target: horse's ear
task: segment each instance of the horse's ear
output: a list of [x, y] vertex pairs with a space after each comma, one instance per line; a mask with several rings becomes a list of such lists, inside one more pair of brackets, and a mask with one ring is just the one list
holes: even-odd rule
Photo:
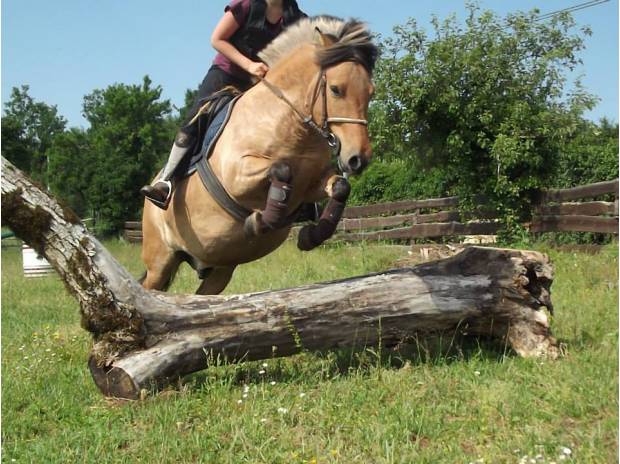
[[327, 34], [323, 34], [317, 25], [316, 27], [315, 25], [315, 42], [317, 42], [320, 46], [325, 47], [332, 45], [335, 41], [332, 37]]

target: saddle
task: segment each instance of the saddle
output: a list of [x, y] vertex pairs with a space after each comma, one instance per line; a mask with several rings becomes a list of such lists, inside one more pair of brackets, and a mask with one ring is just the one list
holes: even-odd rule
[[[235, 103], [242, 94], [223, 91], [208, 97], [209, 104], [205, 112], [201, 111], [191, 124], [198, 124], [197, 130], [199, 135], [197, 144], [192, 151], [192, 155], [179, 169], [179, 178], [187, 177], [197, 171], [205, 187], [221, 207], [237, 220], [243, 222], [253, 213], [236, 202], [227, 192], [211, 168], [209, 159], [217, 142], [230, 118]], [[300, 222], [310, 220], [317, 220], [320, 214], [317, 204], [303, 204], [287, 218], [286, 223]]]
[[214, 94], [203, 100], [203, 105], [198, 113], [188, 125], [194, 125], [197, 136], [193, 147], [190, 151], [191, 155], [187, 157], [184, 163], [178, 169], [178, 178], [184, 178], [194, 173], [201, 160], [209, 157], [217, 141], [230, 117], [234, 104], [241, 94], [229, 91], [222, 91]]

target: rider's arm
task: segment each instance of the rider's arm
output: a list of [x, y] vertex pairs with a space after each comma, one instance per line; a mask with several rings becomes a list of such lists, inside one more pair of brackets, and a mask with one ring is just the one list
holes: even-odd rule
[[262, 76], [266, 71], [266, 66], [262, 63], [257, 63], [246, 57], [242, 54], [230, 43], [229, 39], [240, 27], [231, 11], [227, 11], [217, 25], [214, 30], [211, 37], [211, 43], [214, 48], [243, 69], [254, 75], [260, 74]]

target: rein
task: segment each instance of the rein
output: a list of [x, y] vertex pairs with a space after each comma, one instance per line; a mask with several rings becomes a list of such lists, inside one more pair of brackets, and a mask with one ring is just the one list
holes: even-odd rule
[[[335, 158], [340, 155], [341, 143], [338, 138], [329, 128], [329, 123], [347, 123], [368, 125], [368, 121], [364, 119], [351, 118], [345, 117], [328, 117], [327, 112], [327, 94], [326, 89], [327, 85], [326, 72], [322, 67], [319, 71], [313, 92], [313, 96], [308, 115], [304, 115], [284, 94], [281, 89], [268, 81], [263, 77], [257, 77], [274, 95], [286, 103], [304, 123], [325, 139], [332, 150], [332, 154]], [[313, 119], [313, 110], [320, 95], [322, 95], [323, 106], [322, 113], [322, 121], [320, 125]]]

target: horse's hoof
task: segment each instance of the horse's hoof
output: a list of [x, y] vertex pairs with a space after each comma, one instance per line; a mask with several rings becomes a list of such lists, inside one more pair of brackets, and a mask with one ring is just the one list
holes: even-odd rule
[[251, 238], [260, 235], [261, 231], [261, 216], [259, 212], [255, 212], [249, 216], [245, 219], [244, 226], [244, 233], [247, 238]]

